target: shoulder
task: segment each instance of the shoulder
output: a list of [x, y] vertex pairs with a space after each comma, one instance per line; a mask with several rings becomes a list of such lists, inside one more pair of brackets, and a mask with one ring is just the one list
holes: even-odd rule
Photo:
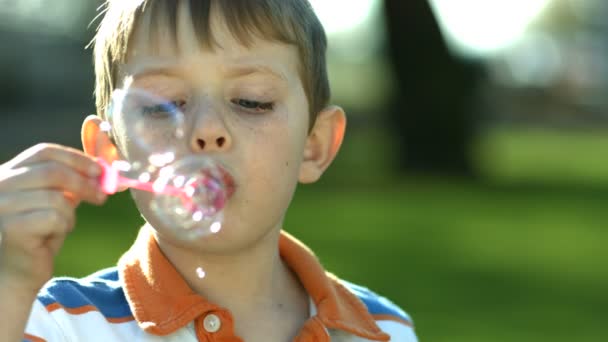
[[25, 333], [25, 341], [64, 341], [71, 340], [106, 341], [115, 338], [118, 331], [131, 333], [136, 329], [132, 327], [134, 321], [115, 268], [110, 268], [95, 273], [87, 277], [78, 279], [63, 277], [51, 279], [40, 291], [32, 307]]
[[87, 277], [78, 279], [65, 277], [55, 278], [48, 282], [40, 291], [38, 297], [38, 302], [44, 306], [48, 312], [52, 312], [60, 310], [72, 315], [77, 315], [94, 311], [101, 313], [108, 320], [112, 320], [123, 319], [131, 316], [131, 312], [127, 302], [120, 281], [119, 283], [117, 268], [108, 268], [95, 273]]
[[339, 281], [366, 306], [368, 311], [374, 318], [381, 329], [391, 335], [391, 341], [417, 341], [414, 331], [414, 323], [411, 317], [407, 312], [387, 298], [378, 294], [366, 287], [355, 284], [344, 280]]

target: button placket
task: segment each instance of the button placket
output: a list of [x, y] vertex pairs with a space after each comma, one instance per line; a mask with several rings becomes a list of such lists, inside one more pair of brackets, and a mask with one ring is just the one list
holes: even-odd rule
[[196, 318], [195, 325], [196, 335], [199, 341], [200, 342], [210, 342], [214, 341], [233, 342], [243, 342], [242, 339], [235, 335], [233, 319], [231, 314], [227, 311], [222, 309], [215, 309], [204, 312]]

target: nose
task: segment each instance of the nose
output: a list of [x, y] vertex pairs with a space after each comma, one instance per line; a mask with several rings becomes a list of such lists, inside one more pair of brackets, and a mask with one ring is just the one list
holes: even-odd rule
[[192, 132], [190, 144], [192, 150], [196, 152], [221, 152], [229, 149], [232, 143], [232, 138], [221, 115], [216, 110], [205, 110], [205, 111], [197, 115]]

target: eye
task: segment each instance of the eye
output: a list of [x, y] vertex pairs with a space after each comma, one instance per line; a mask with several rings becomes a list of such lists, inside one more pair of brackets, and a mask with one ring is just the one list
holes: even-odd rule
[[168, 118], [174, 116], [182, 110], [185, 106], [186, 102], [182, 100], [173, 101], [167, 102], [146, 106], [142, 106], [140, 110], [143, 116], [158, 119]]
[[243, 99], [232, 99], [231, 102], [236, 105], [245, 109], [250, 112], [261, 113], [269, 111], [274, 108], [274, 102], [262, 102], [253, 100]]

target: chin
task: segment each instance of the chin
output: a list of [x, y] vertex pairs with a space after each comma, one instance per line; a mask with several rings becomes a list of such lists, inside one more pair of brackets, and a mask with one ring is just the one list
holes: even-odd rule
[[197, 253], [226, 254], [234, 254], [238, 252], [249, 248], [264, 238], [268, 232], [256, 232], [248, 227], [240, 226], [233, 226], [228, 222], [224, 222], [224, 227], [217, 232], [189, 238], [185, 238], [179, 234], [173, 229], [160, 225], [154, 225], [151, 221], [150, 224], [157, 233], [157, 238], [165, 241], [181, 249], [186, 249]]

